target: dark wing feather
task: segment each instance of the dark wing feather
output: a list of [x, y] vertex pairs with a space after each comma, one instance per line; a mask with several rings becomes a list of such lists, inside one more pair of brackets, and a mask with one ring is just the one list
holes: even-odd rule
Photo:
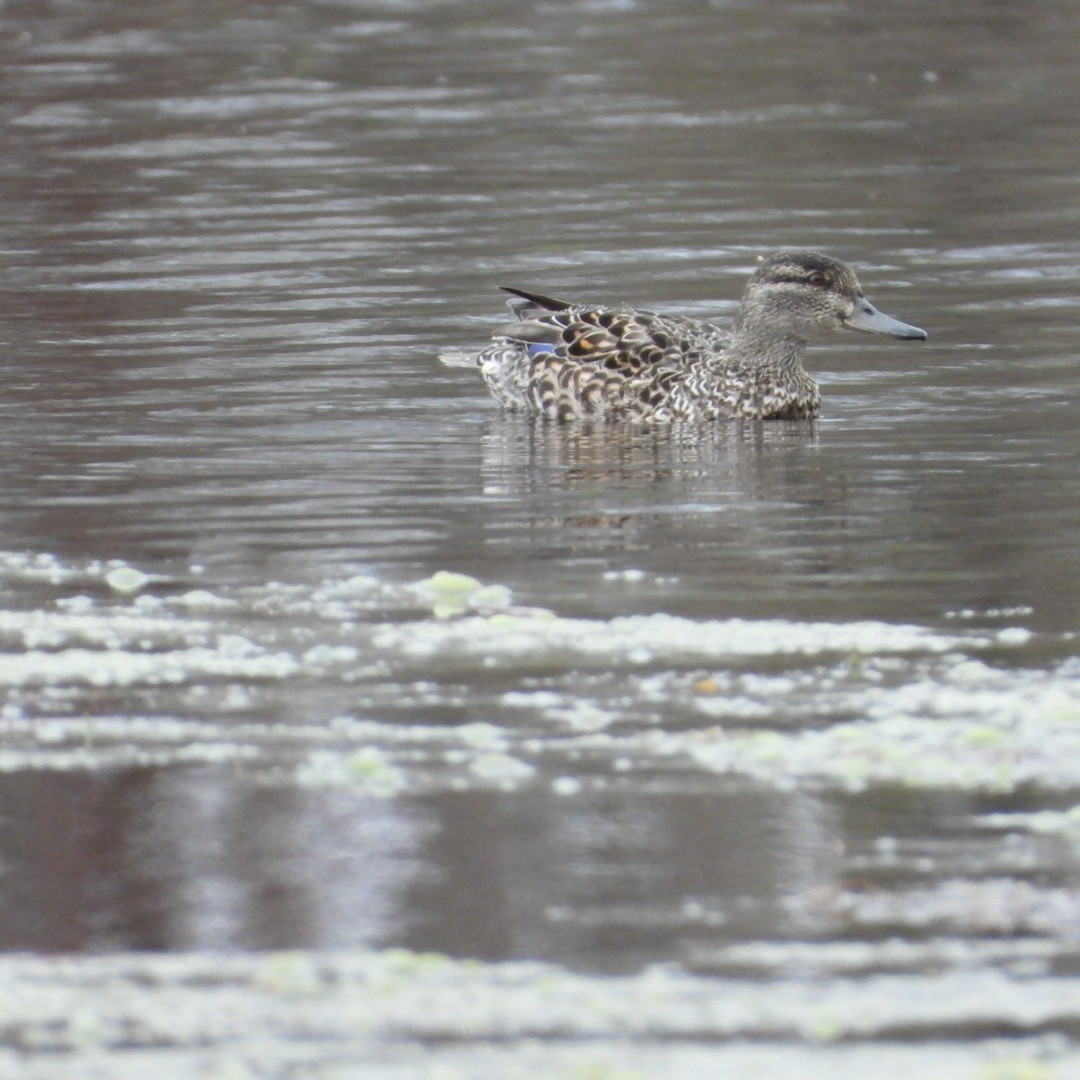
[[517, 296], [542, 309], [549, 311], [564, 311], [571, 307], [570, 303], [551, 298], [542, 294], [532, 293], [512, 287], [500, 286], [501, 290]]

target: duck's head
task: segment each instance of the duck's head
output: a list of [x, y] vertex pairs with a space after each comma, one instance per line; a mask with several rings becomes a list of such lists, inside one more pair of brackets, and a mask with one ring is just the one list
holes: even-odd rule
[[821, 332], [848, 328], [889, 335], [901, 339], [926, 340], [926, 332], [882, 313], [869, 303], [854, 272], [842, 262], [820, 253], [795, 251], [778, 253], [765, 260], [748, 283], [737, 319], [740, 331], [804, 340]]

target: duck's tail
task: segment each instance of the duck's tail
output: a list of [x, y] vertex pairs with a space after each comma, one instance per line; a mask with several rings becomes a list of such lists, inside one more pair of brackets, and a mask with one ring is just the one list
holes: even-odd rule
[[480, 354], [476, 351], [470, 351], [459, 348], [451, 348], [437, 354], [438, 360], [445, 365], [452, 367], [472, 368], [478, 366], [480, 362]]
[[[558, 329], [530, 325], [526, 328], [521, 324], [531, 324], [532, 320], [553, 312], [563, 311], [571, 307], [569, 303], [540, 294], [528, 292], [513, 287], [499, 286], [502, 290], [516, 297], [507, 302], [517, 322], [511, 326], [496, 328], [494, 337], [507, 337], [521, 341], [547, 343], [560, 333]], [[470, 351], [458, 348], [452, 348], [438, 354], [439, 361], [447, 366], [470, 368], [480, 366], [487, 352]], [[529, 345], [530, 350], [542, 347], [538, 344]], [[546, 351], [549, 345], [543, 344]]]

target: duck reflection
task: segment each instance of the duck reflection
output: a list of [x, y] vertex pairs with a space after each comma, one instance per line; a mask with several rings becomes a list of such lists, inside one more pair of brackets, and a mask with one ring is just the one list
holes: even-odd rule
[[504, 414], [492, 419], [482, 439], [484, 492], [491, 495], [517, 495], [595, 485], [668, 483], [693, 487], [702, 479], [720, 472], [761, 479], [763, 470], [790, 455], [800, 455], [818, 440], [817, 424], [813, 421], [768, 422], [631, 424], [562, 424], [532, 417]]
[[659, 425], [563, 424], [507, 414], [491, 420], [482, 441], [482, 482], [484, 495], [508, 503], [487, 537], [489, 544], [503, 545], [527, 527], [533, 544], [541, 540], [537, 533], [550, 532], [553, 548], [601, 551], [613, 545], [622, 550], [680, 545], [699, 546], [705, 537], [694, 537], [703, 528], [716, 529], [716, 514], [737, 515], [748, 538], [753, 538], [756, 517], [775, 505], [806, 497], [806, 471], [813, 468], [818, 426], [809, 421], [717, 424], [680, 423]]

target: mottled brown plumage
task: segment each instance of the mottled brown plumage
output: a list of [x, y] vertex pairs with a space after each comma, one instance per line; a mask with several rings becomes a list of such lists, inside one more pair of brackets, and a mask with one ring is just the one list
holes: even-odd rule
[[504, 406], [565, 420], [588, 417], [660, 420], [739, 418], [758, 419], [815, 417], [820, 411], [820, 391], [801, 364], [808, 340], [822, 332], [848, 327], [910, 339], [925, 339], [925, 332], [876, 311], [865, 298], [853, 270], [833, 258], [812, 252], [784, 252], [766, 259], [750, 279], [730, 331], [708, 322], [615, 306], [575, 305], [515, 289], [510, 306], [517, 320], [494, 331], [492, 344], [478, 353], [448, 352], [439, 358], [454, 366], [476, 366], [494, 396]]

